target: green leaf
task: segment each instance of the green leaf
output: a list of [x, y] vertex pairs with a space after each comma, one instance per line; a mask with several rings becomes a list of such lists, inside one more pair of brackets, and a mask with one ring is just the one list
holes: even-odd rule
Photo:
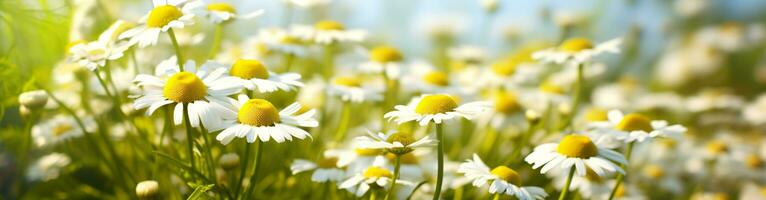
[[169, 163], [174, 165], [180, 168], [192, 173], [196, 176], [202, 178], [204, 182], [208, 183], [212, 183], [205, 175], [195, 169], [192, 168], [180, 161], [166, 154], [156, 151], [154, 151], [154, 152]]
[[205, 192], [209, 191], [214, 185], [215, 184], [211, 184], [207, 185], [201, 185], [196, 187], [195, 189], [187, 199], [188, 200], [193, 200], [208, 199], [208, 197], [204, 196]]

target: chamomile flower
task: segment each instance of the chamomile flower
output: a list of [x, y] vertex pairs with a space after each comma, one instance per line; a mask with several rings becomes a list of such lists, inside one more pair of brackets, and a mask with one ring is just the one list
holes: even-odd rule
[[644, 115], [636, 113], [624, 114], [618, 110], [611, 110], [607, 116], [609, 121], [595, 122], [591, 123], [591, 127], [595, 128], [595, 131], [614, 136], [614, 137], [627, 143], [634, 142], [640, 142], [657, 137], [664, 137], [679, 138], [686, 132], [686, 128], [680, 125], [668, 125], [668, 122], [661, 120], [653, 120]]
[[759, 96], [752, 102], [745, 106], [742, 113], [744, 119], [754, 125], [766, 125], [766, 94], [764, 94]]
[[462, 117], [467, 119], [471, 119], [489, 109], [492, 106], [487, 102], [480, 101], [467, 103], [462, 105], [458, 105], [457, 101], [451, 96], [444, 94], [427, 94], [416, 98], [406, 105], [398, 105], [394, 107], [397, 110], [386, 113], [384, 117], [395, 121], [399, 124], [411, 121], [417, 121], [421, 126], [425, 126], [432, 122], [439, 124], [446, 120], [452, 119], [456, 117]]
[[524, 160], [528, 163], [533, 164], [532, 168], [536, 169], [541, 167], [541, 173], [547, 173], [549, 170], [557, 168], [568, 171], [574, 166], [577, 176], [585, 176], [587, 169], [591, 169], [599, 176], [604, 176], [611, 172], [625, 173], [622, 169], [614, 163], [624, 164], [627, 162], [623, 156], [617, 152], [609, 149], [600, 147], [585, 135], [571, 134], [566, 136], [558, 143], [548, 143], [537, 146]]
[[622, 42], [621, 38], [614, 39], [595, 45], [589, 40], [584, 38], [573, 38], [565, 41], [558, 47], [546, 49], [536, 52], [531, 56], [535, 59], [544, 62], [549, 62], [559, 64], [577, 64], [589, 61], [594, 57], [606, 53], [619, 53], [620, 51], [619, 47]]
[[277, 52], [292, 55], [301, 56], [306, 54], [308, 50], [307, 46], [307, 41], [299, 37], [293, 33], [280, 28], [267, 28], [259, 31], [258, 35], [254, 39], [258, 41], [251, 41], [247, 43], [255, 43], [259, 42], [264, 45], [268, 49]]
[[411, 134], [399, 132], [375, 133], [368, 131], [366, 136], [355, 137], [355, 142], [358, 147], [370, 149], [384, 149], [395, 154], [400, 155], [412, 152], [416, 148], [435, 146], [439, 141], [431, 139], [427, 136], [417, 140], [415, 140]]
[[229, 69], [230, 76], [231, 76], [241, 81], [245, 88], [252, 91], [256, 90], [261, 93], [267, 93], [279, 90], [287, 91], [304, 86], [300, 81], [301, 75], [296, 73], [287, 73], [279, 74], [269, 71], [264, 64], [257, 60], [238, 59]]
[[365, 31], [353, 29], [349, 30], [341, 23], [337, 21], [325, 20], [316, 23], [313, 27], [304, 25], [294, 26], [292, 29], [298, 36], [306, 40], [312, 41], [319, 44], [325, 45], [334, 43], [349, 42], [359, 42], [365, 39], [367, 33]]
[[436, 69], [435, 67], [428, 63], [423, 61], [417, 61], [410, 64], [410, 70], [401, 77], [402, 85], [409, 86], [401, 89], [412, 92], [433, 93], [445, 92], [448, 93], [459, 93], [464, 94], [469, 92], [457, 85], [461, 85], [454, 80], [450, 74]]
[[473, 186], [481, 187], [488, 183], [489, 183], [489, 192], [492, 194], [498, 193], [513, 196], [521, 200], [528, 200], [543, 199], [549, 195], [540, 187], [521, 187], [521, 176], [514, 170], [505, 166], [498, 166], [491, 170], [489, 168], [476, 154], [473, 154], [473, 159], [469, 159], [460, 165], [458, 172], [464, 173], [466, 177], [473, 179]]
[[367, 167], [373, 164], [378, 158], [383, 156], [385, 152], [381, 149], [375, 149], [357, 148], [355, 147], [351, 149], [339, 149], [329, 150], [325, 152], [325, 156], [338, 158], [338, 163], [337, 163], [339, 167], [345, 167], [347, 171], [354, 172], [358, 172], [363, 170]]
[[383, 75], [391, 79], [397, 79], [401, 76], [402, 72], [403, 63], [402, 62], [404, 58], [401, 52], [397, 49], [393, 47], [389, 46], [379, 46], [370, 50], [368, 53], [367, 53], [369, 60], [359, 65], [360, 71], [373, 74], [379, 74], [383, 73]]
[[194, 24], [193, 17], [196, 15], [192, 12], [203, 3], [198, 0], [153, 0], [154, 8], [146, 15], [140, 19], [140, 25], [125, 32], [118, 37], [121, 39], [125, 39], [130, 38], [130, 44], [138, 44], [139, 48], [157, 44], [160, 32], [166, 32], [174, 28], [179, 29]]
[[338, 159], [337, 157], [328, 157], [324, 156], [326, 157], [321, 158], [315, 163], [307, 160], [301, 159], [296, 159], [290, 167], [293, 175], [304, 172], [310, 171], [314, 170], [311, 176], [312, 181], [321, 183], [328, 182], [336, 182], [346, 178], [345, 176], [346, 172], [337, 165]]
[[252, 19], [261, 15], [265, 12], [262, 9], [241, 15], [237, 14], [237, 9], [232, 5], [228, 3], [224, 2], [215, 2], [211, 3], [210, 2], [202, 12], [206, 17], [214, 23], [219, 24], [227, 22], [231, 20], [238, 19]]
[[490, 101], [493, 105], [493, 109], [488, 112], [484, 116], [480, 121], [487, 123], [496, 129], [499, 129], [510, 123], [523, 123], [525, 119], [524, 117], [523, 106], [518, 95], [515, 91], [509, 90], [502, 90], [493, 93]]
[[[160, 72], [158, 76], [143, 74], [137, 76], [134, 81], [143, 90], [135, 96], [134, 109], [148, 108], [146, 112], [149, 116], [162, 106], [174, 106], [173, 116], [175, 125], [182, 125], [184, 112], [188, 115], [192, 127], [200, 127], [200, 125], [212, 130], [219, 128], [222, 115], [232, 113], [234, 109], [231, 104], [233, 100], [227, 96], [237, 93], [242, 87], [237, 79], [225, 76], [226, 68], [215, 62], [207, 62], [197, 69], [195, 62], [190, 60], [184, 66], [184, 71], [179, 72], [177, 68], [170, 68]], [[184, 105], [188, 105], [188, 110], [184, 110]]]
[[232, 141], [235, 138], [246, 138], [248, 143], [253, 143], [257, 139], [263, 142], [267, 142], [271, 138], [280, 143], [287, 141], [292, 141], [293, 138], [304, 139], [312, 136], [307, 132], [299, 127], [315, 127], [319, 124], [313, 117], [316, 111], [310, 110], [299, 115], [295, 115], [301, 108], [300, 104], [294, 103], [290, 105], [281, 111], [278, 111], [271, 102], [263, 99], [251, 99], [245, 95], [241, 94], [233, 105], [238, 109], [237, 113], [230, 113], [224, 116], [224, 122], [228, 128], [219, 133], [216, 139], [225, 145]]
[[[360, 172], [355, 174], [346, 180], [341, 183], [338, 187], [342, 189], [345, 189], [353, 193], [358, 197], [362, 196], [367, 193], [371, 189], [384, 189], [390, 186], [389, 181], [393, 181], [392, 180], [394, 173], [390, 170], [388, 168], [384, 167], [385, 163], [385, 158], [381, 157], [377, 157], [372, 166], [367, 167], [366, 169]], [[409, 185], [413, 184], [409, 182], [404, 180], [397, 180], [396, 184]]]
[[58, 177], [63, 169], [65, 167], [71, 163], [70, 157], [65, 154], [61, 153], [52, 153], [42, 157], [32, 164], [28, 170], [26, 174], [26, 179], [33, 181], [47, 181], [52, 180]]
[[91, 131], [95, 129], [96, 125], [92, 118], [84, 118], [83, 124], [87, 130], [82, 130], [79, 126], [74, 118], [67, 116], [59, 115], [33, 126], [31, 132], [34, 143], [39, 147], [51, 145], [74, 138], [82, 136], [85, 131]]
[[342, 101], [358, 103], [369, 101], [379, 101], [383, 99], [383, 97], [381, 94], [381, 89], [375, 85], [368, 84], [362, 80], [362, 78], [358, 76], [339, 76], [334, 79], [327, 87], [329, 95], [340, 97]]
[[70, 48], [71, 58], [72, 62], [75, 62], [87, 68], [92, 71], [94, 71], [101, 67], [105, 66], [107, 61], [111, 60], [115, 60], [124, 56], [123, 52], [127, 50], [130, 46], [125, 43], [118, 45], [113, 45], [105, 41], [93, 41], [95, 42], [84, 43], [76, 45]]

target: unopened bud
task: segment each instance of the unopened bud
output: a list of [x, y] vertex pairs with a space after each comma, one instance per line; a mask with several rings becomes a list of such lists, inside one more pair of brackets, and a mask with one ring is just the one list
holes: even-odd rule
[[219, 160], [219, 164], [224, 170], [229, 171], [238, 168], [240, 164], [240, 159], [238, 155], [234, 153], [228, 153], [223, 155], [222, 155]]
[[147, 180], [141, 182], [137, 184], [136, 189], [136, 194], [139, 198], [144, 199], [153, 199], [158, 196], [159, 192], [159, 185], [157, 181], [151, 180]]
[[31, 91], [25, 92], [19, 95], [18, 100], [21, 105], [25, 106], [30, 109], [35, 109], [40, 108], [45, 106], [48, 100], [48, 96], [44, 91], [40, 90], [33, 90], [35, 91]]
[[525, 116], [530, 123], [536, 123], [540, 121], [541, 117], [540, 113], [534, 110], [528, 110], [525, 112]]

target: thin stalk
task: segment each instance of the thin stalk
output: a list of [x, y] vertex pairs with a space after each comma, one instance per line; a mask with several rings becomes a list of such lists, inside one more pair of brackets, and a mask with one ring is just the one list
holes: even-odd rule
[[194, 148], [193, 133], [192, 133], [194, 129], [192, 127], [188, 114], [188, 105], [187, 103], [183, 103], [183, 118], [186, 130], [187, 138], [187, 149], [190, 165], [191, 168], [196, 170], [196, 165], [194, 153], [193, 148]]
[[223, 31], [223, 26], [225, 26], [221, 23], [221, 24], [216, 24], [213, 38], [213, 42], [210, 51], [208, 55], [208, 59], [214, 58], [218, 52], [220, 47], [221, 39], [222, 41]]
[[[106, 94], [109, 98], [113, 98], [114, 100], [114, 97], [110, 91], [105, 80], [103, 79], [99, 73], [99, 71], [97, 68], [95, 72], [94, 70], [94, 73], [98, 80], [100, 85], [101, 85], [104, 90]], [[115, 105], [118, 106], [120, 105]]]
[[[625, 176], [625, 174], [619, 173], [618, 174], [616, 178], [616, 182], [615, 185], [610, 194], [609, 199], [610, 200], [612, 200], [615, 196], [618, 189], [622, 183]], [[635, 142], [629, 142], [627, 146], [625, 156], [627, 162], [628, 160], [628, 163], [631, 156], [633, 147]], [[627, 173], [626, 164], [621, 164], [621, 168]]]
[[438, 155], [437, 164], [437, 181], [435, 190], [433, 198], [433, 200], [438, 200], [440, 197], [440, 195], [442, 187], [444, 172], [444, 142], [445, 144], [442, 124], [436, 124], [436, 132], [438, 140], [437, 157]]
[[564, 200], [568, 194], [570, 185], [575, 171], [575, 167], [573, 165], [570, 170], [564, 186], [563, 190], [560, 195], [558, 199], [559, 200]]
[[368, 199], [372, 200], [376, 200], [376, 193], [373, 189], [371, 192], [370, 190], [370, 198]]
[[346, 134], [350, 121], [350, 111], [351, 111], [349, 102], [343, 102], [343, 104], [341, 114], [337, 131], [335, 135], [335, 141], [337, 142], [341, 142]]
[[398, 177], [399, 177], [400, 169], [401, 156], [397, 154], [395, 158], [395, 165], [393, 179], [390, 187], [388, 192], [385, 197], [385, 200], [387, 200], [390, 198], [391, 198], [395, 199], [396, 198], [391, 196], [394, 196], [396, 191], [395, 188]]
[[502, 194], [498, 192], [497, 194], [496, 192], [493, 198], [493, 200], [499, 200], [501, 195], [499, 194]]
[[211, 139], [209, 139], [209, 134], [206, 129], [203, 125], [200, 125], [200, 130], [205, 143], [205, 157], [207, 161], [208, 171], [209, 175], [216, 185], [218, 185], [216, 176], [214, 162], [215, 164], [212, 154], [212, 146]]
[[295, 57], [296, 56], [291, 53], [286, 53], [284, 56], [284, 66], [285, 72], [290, 72], [291, 69], [295, 58]]
[[250, 178], [250, 180], [248, 188], [246, 194], [246, 199], [249, 199], [251, 196], [255, 187], [258, 175], [259, 170], [261, 165], [260, 160], [261, 162], [263, 144], [260, 140], [256, 139], [256, 145], [257, 145], [255, 153], [255, 160], [253, 168], [253, 172]]
[[243, 157], [244, 159], [241, 164], [240, 168], [240, 172], [238, 180], [235, 184], [235, 198], [233, 199], [237, 199], [239, 197], [241, 188], [242, 186], [242, 180], [243, 182], [245, 175], [246, 177], [247, 168], [250, 158], [251, 146], [253, 145], [250, 143], [246, 143]]
[[177, 41], [176, 37], [172, 28], [171, 27], [168, 31], [168, 36], [169, 34], [172, 43], [174, 47], [177, 57], [177, 62], [179, 69], [179, 71], [184, 71], [183, 68], [183, 64], [185, 60], [183, 58], [180, 47]]
[[580, 104], [582, 100], [583, 92], [583, 87], [585, 83], [584, 76], [584, 64], [580, 62], [577, 66], [577, 79], [575, 87], [574, 96], [572, 100], [570, 112], [564, 121], [559, 130], [563, 130], [571, 126], [573, 118], [577, 113]]
[[529, 121], [529, 125], [527, 129], [524, 133], [522, 133], [519, 144], [515, 147], [508, 161], [504, 163], [509, 165], [513, 163], [517, 160], [518, 160], [521, 155], [521, 150], [526, 146], [529, 141], [528, 141], [531, 136], [537, 128], [537, 123], [536, 123]]

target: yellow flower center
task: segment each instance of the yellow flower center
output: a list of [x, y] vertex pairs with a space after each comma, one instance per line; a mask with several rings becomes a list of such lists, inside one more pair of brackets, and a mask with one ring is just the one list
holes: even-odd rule
[[179, 72], [170, 77], [166, 82], [166, 84], [163, 89], [163, 94], [165, 97], [178, 103], [188, 103], [203, 99], [207, 94], [207, 88], [200, 78], [198, 78], [195, 74], [188, 72]]
[[[411, 165], [418, 164], [418, 160], [416, 156], [412, 153], [404, 153], [406, 154], [401, 154], [399, 155], [401, 160], [400, 160], [402, 164], [409, 164]], [[385, 154], [386, 158], [390, 160], [393, 163], [395, 160], [397, 154], [391, 153], [390, 152]]]
[[571, 38], [573, 39], [569, 39], [562, 43], [559, 47], [560, 50], [568, 52], [578, 52], [584, 50], [593, 48], [593, 45], [591, 41], [587, 39], [583, 38]]
[[389, 143], [398, 142], [406, 146], [415, 142], [415, 140], [410, 134], [402, 133], [395, 133], [388, 137], [387, 142]]
[[437, 71], [433, 71], [426, 74], [422, 77], [425, 82], [438, 86], [445, 86], [449, 85], [448, 73]]
[[280, 43], [285, 44], [301, 44], [303, 42], [300, 38], [292, 36], [287, 35], [282, 37], [281, 36]]
[[384, 168], [380, 167], [373, 166], [368, 168], [363, 172], [363, 176], [366, 178], [377, 178], [388, 177], [392, 177], [393, 175], [390, 171]]
[[496, 93], [494, 100], [494, 106], [496, 111], [502, 113], [507, 114], [511, 114], [517, 112], [521, 110], [521, 107], [515, 94], [510, 92], [501, 92], [497, 94]]
[[539, 87], [540, 90], [547, 93], [558, 94], [562, 94], [564, 93], [564, 89], [560, 86], [556, 84], [551, 83], [551, 81], [544, 81]]
[[382, 47], [377, 47], [371, 50], [370, 55], [370, 59], [373, 61], [383, 63], [390, 62], [394, 62], [401, 61], [403, 58], [402, 54], [395, 48], [388, 46], [380, 46]]
[[640, 131], [651, 132], [653, 129], [651, 125], [651, 119], [641, 114], [631, 113], [632, 114], [625, 115], [621, 121], [617, 124], [615, 128], [622, 131]]
[[573, 157], [586, 159], [598, 155], [598, 149], [594, 143], [587, 136], [571, 134], [564, 137], [558, 145], [557, 152], [568, 157]]
[[147, 22], [147, 26], [155, 28], [163, 27], [172, 21], [180, 18], [183, 14], [180, 9], [174, 6], [170, 5], [159, 6], [154, 8], [150, 13]]
[[261, 99], [251, 99], [244, 103], [241, 107], [237, 116], [240, 123], [249, 125], [254, 126], [272, 126], [276, 123], [280, 123], [280, 117], [278, 112], [276, 108], [269, 101]]
[[67, 124], [61, 124], [59, 125], [54, 127], [52, 131], [53, 135], [57, 137], [61, 136], [70, 131], [74, 129], [73, 128], [71, 125]]
[[709, 142], [706, 146], [706, 148], [710, 153], [715, 154], [720, 154], [724, 153], [728, 151], [728, 145], [721, 141], [716, 140]]
[[745, 160], [746, 165], [751, 168], [755, 169], [762, 168], [764, 165], [764, 161], [758, 155], [754, 154], [748, 154]]
[[644, 175], [645, 175], [648, 177], [656, 179], [663, 177], [665, 174], [665, 173], [662, 167], [655, 165], [647, 165], [643, 170]]
[[428, 95], [422, 98], [415, 108], [415, 112], [419, 114], [433, 114], [444, 113], [452, 111], [458, 107], [457, 103], [451, 96], [440, 94], [436, 94], [434, 95]]
[[328, 158], [324, 158], [320, 159], [317, 163], [317, 166], [320, 168], [335, 168], [337, 165], [338, 158], [332, 157]]
[[382, 150], [378, 149], [372, 149], [356, 148], [354, 150], [357, 155], [364, 156], [375, 156], [380, 155], [384, 152]]
[[503, 76], [508, 76], [512, 75], [515, 71], [518, 64], [519, 63], [517, 63], [511, 60], [507, 59], [506, 60], [502, 60], [494, 63], [491, 65], [491, 69], [492, 69], [494, 73]]
[[240, 59], [235, 62], [230, 71], [230, 75], [244, 79], [250, 79], [254, 78], [263, 79], [269, 79], [269, 73], [265, 66], [259, 61], [253, 60]]
[[334, 83], [341, 86], [354, 87], [361, 87], [361, 85], [362, 81], [359, 78], [350, 76], [346, 76], [344, 77], [338, 77], [334, 79]]
[[588, 121], [592, 122], [603, 121], [607, 121], [608, 119], [608, 114], [607, 110], [599, 108], [590, 108], [592, 109], [588, 109], [585, 113], [585, 119]]
[[330, 20], [326, 20], [318, 22], [317, 22], [314, 27], [320, 30], [345, 30], [345, 29], [344, 25], [339, 22]]
[[492, 169], [490, 173], [496, 176], [505, 181], [513, 184], [517, 186], [521, 186], [521, 178], [519, 174], [514, 170], [505, 166], [499, 166], [493, 169]]
[[236, 13], [236, 9], [230, 4], [222, 2], [217, 2], [215, 3], [211, 3], [207, 5], [207, 9], [210, 11], [226, 12], [231, 13]]

